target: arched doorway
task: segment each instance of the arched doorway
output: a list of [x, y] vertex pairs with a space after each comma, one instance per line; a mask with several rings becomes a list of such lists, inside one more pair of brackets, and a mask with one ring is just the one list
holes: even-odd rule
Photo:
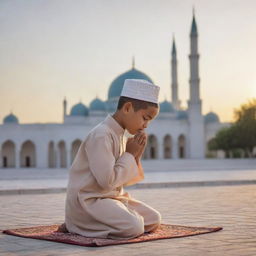
[[149, 135], [148, 140], [148, 147], [147, 151], [149, 159], [157, 159], [158, 157], [158, 150], [157, 139], [155, 135]]
[[171, 142], [171, 137], [170, 135], [166, 135], [164, 138], [163, 144], [164, 146], [164, 158], [167, 159], [172, 157], [172, 153]]
[[21, 167], [28, 167], [26, 168], [32, 167], [36, 167], [36, 159], [35, 146], [33, 142], [29, 140], [23, 143], [21, 147], [20, 159], [21, 163]]
[[68, 167], [67, 166], [67, 155], [66, 146], [64, 141], [60, 141], [58, 144], [58, 155], [59, 163], [59, 167], [64, 168]]
[[185, 158], [186, 153], [185, 148], [186, 144], [185, 137], [184, 135], [180, 135], [178, 139], [178, 152], [179, 158]]
[[54, 149], [54, 142], [52, 141], [50, 141], [48, 145], [48, 167], [51, 168], [55, 168], [56, 166], [56, 161]]
[[72, 145], [71, 154], [71, 164], [72, 164], [74, 160], [79, 148], [81, 144], [81, 140], [77, 139], [78, 140], [73, 141]]
[[6, 168], [10, 167], [11, 168], [15, 167], [15, 143], [10, 140], [8, 140], [2, 144], [2, 151], [1, 149], [2, 155], [2, 167]]

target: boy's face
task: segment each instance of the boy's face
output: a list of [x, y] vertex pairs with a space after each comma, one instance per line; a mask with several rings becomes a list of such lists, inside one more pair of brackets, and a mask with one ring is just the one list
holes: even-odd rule
[[130, 134], [134, 135], [142, 131], [147, 127], [151, 120], [152, 120], [157, 116], [159, 112], [159, 108], [154, 107], [152, 106], [148, 106], [147, 109], [142, 109], [135, 112], [133, 108], [131, 103], [126, 103], [129, 104], [125, 110], [125, 116], [124, 121], [125, 127], [128, 131]]

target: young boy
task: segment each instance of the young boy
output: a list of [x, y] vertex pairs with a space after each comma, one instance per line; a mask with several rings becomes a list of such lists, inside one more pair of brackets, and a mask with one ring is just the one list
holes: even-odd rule
[[[144, 80], [134, 79], [126, 79], [123, 88], [116, 112], [112, 116], [108, 115], [104, 121], [92, 129], [81, 145], [70, 169], [66, 200], [65, 217], [65, 224], [67, 231], [89, 237], [107, 238], [116, 239], [128, 239], [136, 237], [144, 233], [157, 229], [161, 221], [161, 215], [154, 209], [142, 202], [132, 198], [128, 192], [124, 192], [123, 186], [128, 186], [136, 183], [140, 181], [144, 178], [144, 173], [140, 160], [145, 148], [147, 138], [144, 130], [150, 121], [155, 118], [159, 111], [158, 104], [159, 87]], [[135, 137], [127, 139], [124, 136], [125, 129]]]

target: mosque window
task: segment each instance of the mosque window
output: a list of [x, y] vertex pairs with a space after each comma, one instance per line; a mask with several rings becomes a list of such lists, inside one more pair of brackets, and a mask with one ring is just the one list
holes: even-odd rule
[[164, 158], [171, 158], [171, 151], [169, 147], [165, 147], [164, 154]]
[[8, 166], [7, 157], [5, 155], [3, 158], [3, 167], [7, 167]]
[[25, 166], [27, 167], [31, 167], [31, 163], [30, 158], [29, 156], [26, 156], [25, 161]]
[[185, 158], [185, 146], [186, 142], [185, 141], [185, 137], [184, 135], [180, 135], [178, 139], [179, 149], [178, 147], [179, 153], [179, 158]]
[[179, 151], [179, 156], [180, 158], [184, 158], [184, 150], [183, 146], [180, 146]]
[[150, 157], [151, 159], [155, 159], [155, 150], [152, 146], [150, 149]]

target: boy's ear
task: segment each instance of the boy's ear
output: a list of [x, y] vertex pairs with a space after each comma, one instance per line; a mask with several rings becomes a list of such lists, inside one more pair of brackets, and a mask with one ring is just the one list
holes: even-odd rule
[[132, 103], [131, 102], [127, 102], [123, 105], [123, 109], [124, 113], [129, 113], [131, 111], [132, 107]]

